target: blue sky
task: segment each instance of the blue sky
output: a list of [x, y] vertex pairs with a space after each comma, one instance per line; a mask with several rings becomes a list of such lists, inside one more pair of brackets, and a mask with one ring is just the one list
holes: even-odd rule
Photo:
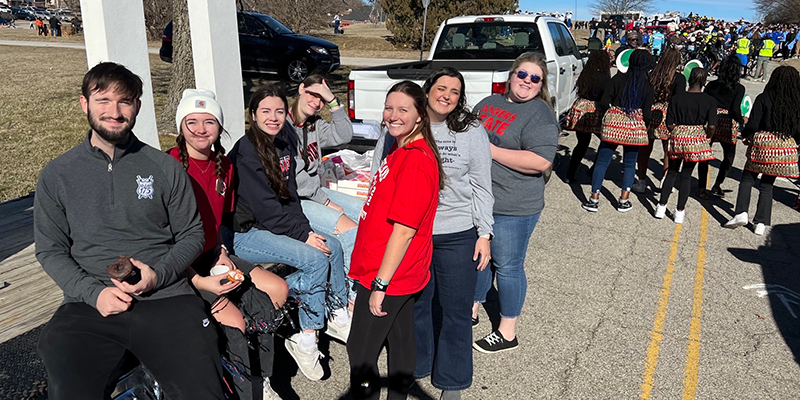
[[[662, 13], [667, 10], [673, 11], [677, 10], [686, 13], [692, 12], [727, 20], [737, 20], [741, 17], [751, 21], [754, 17], [755, 13], [752, 7], [752, 1], [734, 0], [656, 0], [654, 4], [654, 11]], [[592, 1], [586, 0], [577, 0], [577, 8], [575, 0], [566, 0], [558, 3], [558, 8], [553, 7], [554, 2], [546, 0], [519, 0], [520, 9], [531, 11], [546, 11], [550, 12], [559, 11], [564, 12], [571, 10], [577, 13], [577, 19], [587, 20], [594, 16], [589, 10]]]

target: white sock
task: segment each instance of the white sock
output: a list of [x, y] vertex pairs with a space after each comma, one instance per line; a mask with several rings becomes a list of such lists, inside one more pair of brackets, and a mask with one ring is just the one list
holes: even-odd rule
[[308, 333], [304, 331], [300, 331], [299, 336], [299, 344], [301, 349], [305, 351], [311, 351], [317, 347], [316, 340], [316, 332]]
[[338, 324], [342, 325], [347, 324], [350, 320], [347, 309], [345, 308], [340, 308], [342, 309], [337, 309], [332, 311], [333, 317], [334, 315], [334, 321]]

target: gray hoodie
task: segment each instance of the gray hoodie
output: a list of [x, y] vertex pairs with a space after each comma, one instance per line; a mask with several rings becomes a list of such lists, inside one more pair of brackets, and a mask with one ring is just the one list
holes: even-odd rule
[[141, 300], [164, 298], [193, 293], [184, 271], [201, 252], [205, 239], [201, 220], [189, 176], [173, 157], [141, 142], [132, 134], [127, 142], [116, 145], [113, 161], [100, 149], [90, 144], [90, 130], [85, 141], [50, 162], [40, 173], [34, 200], [34, 228], [36, 257], [45, 271], [64, 291], [64, 302], [82, 302], [95, 307], [99, 293], [107, 287], [114, 287], [106, 271], [106, 265], [113, 264], [119, 255], [136, 259], [148, 265], [156, 272], [157, 281], [154, 289], [137, 298]]
[[[304, 128], [293, 125], [298, 136], [297, 175], [298, 195], [303, 199], [308, 199], [324, 205], [328, 198], [327, 194], [321, 190], [319, 171], [321, 163], [322, 149], [336, 146], [350, 142], [353, 135], [353, 127], [343, 106], [336, 110], [331, 112], [332, 124], [319, 117], [315, 124], [315, 130], [304, 132]], [[304, 156], [304, 146], [307, 150]]]

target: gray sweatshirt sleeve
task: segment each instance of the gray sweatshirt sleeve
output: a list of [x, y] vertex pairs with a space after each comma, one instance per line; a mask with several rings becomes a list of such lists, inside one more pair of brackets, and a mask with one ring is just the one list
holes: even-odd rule
[[332, 123], [323, 120], [317, 121], [317, 130], [318, 140], [320, 148], [326, 148], [348, 143], [352, 140], [353, 134], [353, 127], [343, 106], [338, 109], [331, 112], [331, 117]]
[[[343, 106], [337, 110], [331, 111], [332, 123], [326, 121], [321, 119], [316, 122], [316, 128], [313, 132], [309, 132], [309, 143], [316, 140], [318, 144], [318, 151], [324, 148], [337, 146], [351, 141], [353, 134], [353, 127]], [[305, 163], [302, 156], [303, 151], [302, 146], [303, 133], [301, 128], [296, 128], [298, 136], [301, 139], [299, 145], [297, 158], [297, 173], [298, 195], [320, 204], [324, 204], [328, 199], [327, 194], [322, 190], [320, 185], [321, 163], [319, 158], [313, 161], [309, 168], [305, 168]], [[317, 173], [317, 175], [311, 176], [308, 171], [312, 171]]]
[[165, 256], [155, 264], [151, 266], [156, 272], [157, 276], [156, 290], [175, 282], [178, 278], [202, 251], [205, 240], [203, 226], [190, 180], [188, 175], [175, 160], [170, 158], [165, 160], [164, 172], [172, 181], [170, 199], [167, 205], [170, 228], [174, 236], [175, 244]]
[[492, 163], [490, 146], [487, 133], [481, 124], [470, 130], [470, 143], [469, 178], [473, 193], [472, 200], [472, 208], [473, 222], [477, 229], [478, 235], [493, 234], [493, 214], [494, 198], [492, 192], [491, 167]]
[[59, 198], [58, 176], [51, 175], [50, 168], [45, 167], [42, 171], [38, 181], [34, 201], [34, 233], [36, 258], [42, 266], [45, 271], [63, 291], [65, 296], [81, 300], [92, 307], [96, 307], [97, 299], [101, 291], [106, 288], [105, 284], [92, 276], [77, 264], [70, 254], [69, 225], [64, 207]]
[[385, 145], [386, 137], [389, 134], [385, 131], [383, 131], [377, 140], [373, 153], [373, 157], [371, 165], [370, 178], [370, 183], [377, 172], [384, 158], [383, 149]]

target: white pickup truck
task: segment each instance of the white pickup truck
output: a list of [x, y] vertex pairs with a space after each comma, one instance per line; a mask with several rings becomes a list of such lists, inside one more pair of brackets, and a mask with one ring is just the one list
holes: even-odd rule
[[485, 15], [481, 16], [464, 16], [447, 19], [440, 26], [435, 37], [427, 60], [357, 69], [350, 72], [347, 96], [350, 119], [357, 121], [381, 121], [386, 92], [395, 83], [402, 80], [411, 80], [421, 85], [433, 71], [446, 66], [457, 68], [464, 76], [466, 84], [465, 92], [468, 106], [472, 107], [485, 97], [495, 93], [504, 93], [509, 70], [515, 58], [522, 53], [531, 51], [543, 53], [547, 60], [549, 90], [558, 117], [564, 117], [575, 99], [574, 84], [583, 68], [584, 60], [580, 50], [586, 47], [577, 45], [571, 33], [561, 20], [549, 17], [526, 15]]

